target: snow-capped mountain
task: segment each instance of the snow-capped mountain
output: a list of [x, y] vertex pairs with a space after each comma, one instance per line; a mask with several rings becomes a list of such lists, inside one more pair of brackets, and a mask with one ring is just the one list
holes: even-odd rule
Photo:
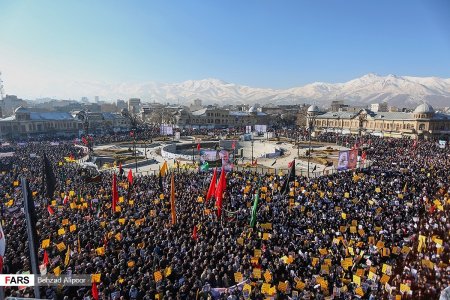
[[397, 76], [393, 75], [381, 76], [371, 73], [344, 83], [331, 83], [315, 82], [304, 86], [287, 89], [272, 89], [256, 88], [230, 83], [216, 79], [190, 80], [181, 83], [169, 84], [152, 82], [141, 84], [122, 84], [118, 85], [95, 83], [75, 83], [85, 94], [98, 95], [102, 98], [116, 99], [121, 98], [139, 97], [144, 101], [155, 101], [165, 103], [169, 102], [173, 103], [178, 102], [187, 104], [192, 100], [199, 98], [206, 104], [237, 104], [241, 103], [252, 104], [257, 102], [261, 104], [271, 103], [276, 104], [309, 103], [314, 102], [318, 104], [327, 106], [333, 100], [344, 100], [347, 104], [360, 105], [385, 101], [392, 105], [403, 107], [413, 107], [419, 103], [426, 101], [437, 107], [450, 106], [450, 78]]

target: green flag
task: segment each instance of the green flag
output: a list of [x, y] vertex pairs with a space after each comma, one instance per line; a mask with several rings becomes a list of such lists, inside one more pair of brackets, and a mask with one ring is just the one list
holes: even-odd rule
[[210, 163], [206, 162], [202, 165], [201, 165], [200, 169], [202, 170], [200, 171], [208, 171], [209, 169], [209, 164]]
[[256, 225], [257, 217], [257, 210], [259, 199], [259, 198], [258, 194], [255, 194], [255, 197], [252, 209], [250, 224], [251, 227], [254, 227]]

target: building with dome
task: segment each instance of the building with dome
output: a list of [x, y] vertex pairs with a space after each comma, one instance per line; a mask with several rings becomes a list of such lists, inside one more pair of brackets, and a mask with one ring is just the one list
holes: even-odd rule
[[[336, 132], [344, 134], [369, 134], [387, 137], [400, 137], [423, 138], [427, 139], [432, 138], [444, 139], [448, 140], [450, 136], [450, 114], [435, 111], [431, 105], [427, 103], [423, 103], [416, 107], [413, 112], [375, 112], [367, 109], [363, 109], [357, 112], [341, 111], [332, 111], [324, 113], [318, 113], [314, 118], [314, 131], [319, 132]], [[308, 111], [313, 109], [311, 105]]]
[[69, 113], [59, 112], [34, 112], [27, 108], [20, 106], [14, 110], [13, 115], [6, 118], [0, 119], [0, 138], [23, 138], [41, 135], [68, 136], [78, 136], [79, 132], [83, 129], [83, 125], [81, 121], [76, 118]]

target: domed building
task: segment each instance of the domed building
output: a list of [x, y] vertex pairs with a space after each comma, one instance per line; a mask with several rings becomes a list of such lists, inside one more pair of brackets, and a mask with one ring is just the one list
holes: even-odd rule
[[0, 119], [0, 137], [13, 138], [24, 138], [42, 135], [65, 136], [78, 136], [79, 132], [82, 128], [82, 122], [69, 113], [61, 112], [36, 112], [31, 109], [20, 106], [15, 109], [13, 115], [6, 118]]
[[364, 135], [368, 134], [386, 137], [397, 137], [424, 138], [426, 139], [431, 138], [448, 139], [450, 136], [450, 115], [446, 113], [436, 112], [430, 104], [426, 103], [422, 103], [415, 108], [413, 112], [376, 112], [366, 109], [362, 109], [358, 111], [332, 111], [324, 113], [320, 113], [317, 108], [313, 105], [308, 108], [308, 114], [314, 113], [314, 130], [321, 132], [335, 132], [343, 134], [359, 134]]

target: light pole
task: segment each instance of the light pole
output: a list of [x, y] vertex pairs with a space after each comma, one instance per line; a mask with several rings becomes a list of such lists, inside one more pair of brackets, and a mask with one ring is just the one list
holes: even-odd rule
[[254, 146], [254, 141], [252, 139], [251, 143], [252, 149], [252, 166], [254, 162], [253, 148]]
[[309, 179], [310, 175], [310, 168], [311, 148], [311, 137], [315, 119], [316, 117], [316, 115], [319, 111], [318, 107], [316, 105], [312, 105], [308, 108], [307, 112], [308, 122], [308, 128], [309, 148], [308, 152], [307, 171], [307, 176]]
[[195, 145], [192, 145], [192, 163], [194, 166], [194, 153]]

